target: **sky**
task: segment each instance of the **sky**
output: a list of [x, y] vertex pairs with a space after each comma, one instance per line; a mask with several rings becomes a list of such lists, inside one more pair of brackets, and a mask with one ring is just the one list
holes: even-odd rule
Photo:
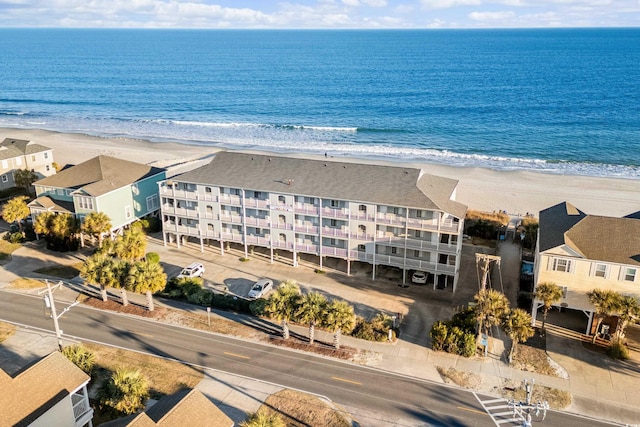
[[307, 29], [458, 28], [535, 28], [558, 27], [640, 27], [640, 0], [297, 0], [281, 1], [259, 0], [0, 0], [0, 27], [170, 28]]

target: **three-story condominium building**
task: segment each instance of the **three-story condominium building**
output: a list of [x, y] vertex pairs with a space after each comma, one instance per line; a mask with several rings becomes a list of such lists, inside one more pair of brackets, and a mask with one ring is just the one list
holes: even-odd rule
[[403, 270], [403, 281], [408, 270], [421, 270], [429, 273], [434, 286], [456, 288], [460, 258], [464, 217], [467, 207], [454, 200], [457, 181], [427, 174], [422, 169], [229, 152], [221, 152], [207, 165], [159, 183], [165, 245], [175, 240], [178, 245], [190, 239], [199, 242], [202, 251], [206, 242], [217, 241], [223, 254], [226, 242], [241, 244], [247, 256], [250, 247], [269, 248], [273, 263], [274, 251], [290, 251], [295, 265], [299, 254], [318, 255], [321, 270], [324, 256], [346, 259], [348, 275], [353, 260], [373, 264], [373, 279], [378, 265], [392, 266]]

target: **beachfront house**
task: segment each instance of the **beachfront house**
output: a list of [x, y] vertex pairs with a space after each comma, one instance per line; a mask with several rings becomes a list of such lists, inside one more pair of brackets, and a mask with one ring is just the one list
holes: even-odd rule
[[[595, 334], [594, 307], [588, 300], [587, 293], [596, 288], [611, 290], [640, 298], [640, 220], [631, 215], [623, 218], [588, 215], [566, 201], [540, 212], [538, 236], [534, 267], [534, 279], [536, 285], [543, 282], [553, 282], [562, 287], [564, 291], [564, 295], [558, 306], [583, 318], [585, 334]], [[534, 320], [541, 305], [541, 301], [534, 301], [532, 312]], [[607, 328], [613, 326], [604, 322], [603, 327]]]
[[89, 376], [67, 359], [57, 350], [32, 365], [25, 368], [13, 376], [0, 369], [0, 407], [2, 411], [0, 424], [8, 426], [50, 427], [73, 427], [92, 426], [93, 410], [90, 404], [87, 386], [90, 380]]
[[184, 389], [171, 395], [165, 396], [139, 414], [134, 414], [101, 424], [105, 427], [151, 427], [158, 426], [219, 427], [234, 427], [234, 422], [203, 394], [195, 389]]
[[33, 183], [38, 197], [29, 203], [32, 219], [42, 212], [71, 213], [80, 219], [92, 212], [103, 212], [110, 218], [114, 233], [136, 220], [159, 211], [159, 202], [157, 182], [166, 179], [166, 173], [163, 169], [129, 161], [101, 155]]
[[209, 164], [159, 183], [160, 189], [164, 242], [180, 245], [190, 242], [198, 243], [202, 252], [213, 242], [223, 254], [227, 245], [233, 244], [243, 249], [246, 257], [255, 248], [262, 248], [271, 260], [286, 253], [296, 267], [300, 255], [310, 256], [322, 271], [325, 257], [341, 260], [348, 275], [353, 262], [371, 264], [373, 280], [380, 265], [402, 270], [403, 283], [409, 271], [427, 271], [430, 285], [455, 290], [460, 262], [463, 224], [467, 207], [455, 201], [457, 181], [428, 174], [417, 168], [380, 165], [229, 152], [220, 152]]
[[32, 170], [37, 176], [41, 178], [55, 174], [56, 172], [53, 166], [53, 149], [30, 141], [11, 138], [5, 138], [0, 144], [0, 190], [3, 190], [15, 187], [15, 174], [16, 170]]

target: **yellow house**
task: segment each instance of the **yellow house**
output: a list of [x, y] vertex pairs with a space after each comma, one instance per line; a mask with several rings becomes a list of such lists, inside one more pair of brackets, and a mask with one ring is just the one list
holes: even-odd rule
[[[563, 288], [564, 296], [557, 306], [569, 309], [582, 311], [586, 317], [586, 333], [590, 335], [594, 318], [594, 308], [588, 300], [587, 293], [596, 288], [611, 290], [640, 298], [640, 220], [631, 216], [622, 218], [588, 215], [566, 201], [540, 212], [539, 228], [534, 269], [534, 278], [536, 286], [543, 282], [553, 282]], [[538, 310], [543, 303], [534, 299], [532, 313], [534, 321]]]

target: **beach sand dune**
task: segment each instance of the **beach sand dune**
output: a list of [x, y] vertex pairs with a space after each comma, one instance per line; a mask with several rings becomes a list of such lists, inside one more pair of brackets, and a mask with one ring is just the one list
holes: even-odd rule
[[[471, 209], [490, 212], [504, 210], [512, 215], [537, 214], [541, 210], [566, 200], [590, 215], [623, 216], [640, 210], [640, 182], [634, 179], [573, 176], [523, 171], [498, 171], [480, 168], [464, 168], [435, 164], [402, 162], [403, 166], [422, 168], [428, 173], [459, 180], [456, 200], [467, 205]], [[204, 164], [218, 150], [214, 147], [154, 142], [128, 138], [105, 138], [79, 134], [63, 133], [41, 130], [2, 128], [0, 137], [29, 140], [53, 148], [55, 161], [60, 165], [80, 163], [98, 155], [106, 155], [161, 167], [169, 167], [176, 174]], [[400, 163], [350, 158], [341, 158], [333, 160], [395, 165]], [[315, 157], [298, 153], [297, 157]]]

